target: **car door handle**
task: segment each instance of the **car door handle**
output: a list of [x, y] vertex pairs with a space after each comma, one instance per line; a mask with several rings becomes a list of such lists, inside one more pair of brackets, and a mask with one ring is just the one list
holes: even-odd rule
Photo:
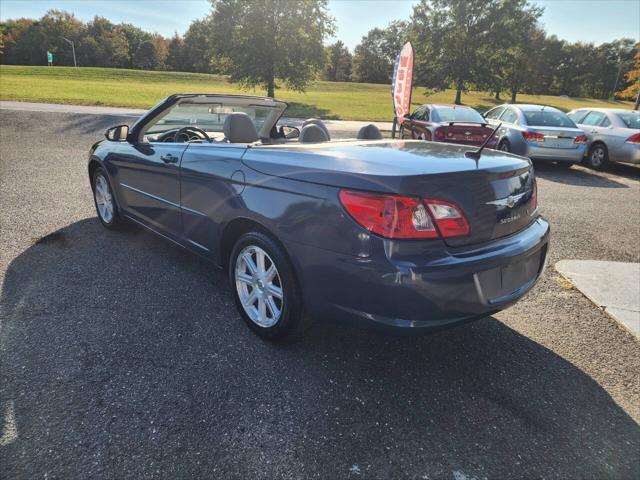
[[179, 159], [179, 158], [170, 154], [165, 154], [167, 155], [161, 155], [160, 158], [163, 162], [168, 164], [171, 163], [177, 163]]

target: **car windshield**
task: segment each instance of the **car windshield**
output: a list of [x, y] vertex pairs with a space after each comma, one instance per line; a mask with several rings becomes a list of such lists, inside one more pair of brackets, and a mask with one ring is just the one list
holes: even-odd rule
[[212, 138], [222, 137], [223, 125], [228, 114], [236, 112], [245, 112], [251, 119], [259, 133], [267, 123], [271, 127], [280, 115], [282, 109], [278, 106], [252, 104], [242, 98], [236, 102], [225, 99], [223, 103], [218, 99], [191, 99], [187, 98], [172, 106], [158, 118], [150, 122], [143, 133], [149, 141], [158, 140], [164, 134], [185, 127], [196, 127], [206, 132]]
[[432, 121], [437, 122], [462, 122], [485, 123], [485, 121], [481, 115], [476, 111], [470, 108], [437, 107], [432, 112]]
[[627, 128], [634, 129], [640, 129], [640, 112], [627, 112], [623, 113], [618, 113], [617, 116], [623, 121]]
[[575, 123], [565, 114], [563, 112], [550, 110], [541, 110], [537, 111], [523, 111], [527, 124], [530, 126], [555, 127], [559, 127], [576, 128]]

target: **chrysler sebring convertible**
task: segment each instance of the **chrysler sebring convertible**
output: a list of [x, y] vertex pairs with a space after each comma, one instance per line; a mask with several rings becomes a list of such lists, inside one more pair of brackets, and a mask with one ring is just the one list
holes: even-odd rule
[[106, 130], [105, 137], [90, 150], [88, 171], [99, 220], [106, 228], [115, 229], [131, 221], [227, 271], [238, 310], [251, 329], [265, 338], [278, 339], [299, 332], [310, 319], [329, 319], [398, 331], [434, 331], [492, 314], [513, 304], [534, 286], [544, 266], [549, 238], [549, 224], [538, 214], [536, 182], [530, 160], [512, 154], [461, 145], [409, 140], [384, 140], [372, 124], [363, 128], [355, 140], [328, 141], [327, 128], [315, 119], [299, 128], [277, 124], [287, 105], [271, 98], [243, 96], [185, 94], [169, 96], [131, 126], [121, 125]]

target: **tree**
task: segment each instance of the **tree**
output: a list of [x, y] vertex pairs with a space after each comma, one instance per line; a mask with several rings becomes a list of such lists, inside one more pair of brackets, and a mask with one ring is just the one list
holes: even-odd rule
[[362, 37], [361, 43], [354, 49], [353, 64], [353, 76], [358, 82], [373, 83], [390, 83], [396, 57], [403, 45], [408, 39], [408, 23], [400, 21], [390, 23], [385, 29], [375, 28], [369, 31], [366, 36]]
[[43, 38], [42, 49], [55, 53], [55, 65], [74, 65], [72, 49], [65, 41], [63, 37], [75, 42], [77, 42], [83, 32], [84, 26], [82, 22], [76, 19], [74, 15], [67, 12], [55, 10], [50, 10], [38, 21], [38, 26]]
[[145, 41], [151, 40], [151, 35], [138, 27], [130, 24], [122, 23], [114, 27], [120, 34], [126, 38], [128, 55], [128, 68], [134, 68], [134, 59], [138, 50]]
[[155, 69], [158, 63], [158, 56], [156, 48], [152, 40], [145, 40], [140, 46], [136, 52], [133, 61], [134, 67], [138, 69], [147, 70], [151, 70]]
[[215, 49], [224, 60], [231, 81], [238, 82], [247, 87], [259, 86], [265, 89], [268, 96], [274, 96], [277, 78], [291, 89], [301, 91], [313, 80], [324, 65], [325, 56], [323, 40], [333, 32], [333, 20], [327, 12], [327, 0], [211, 0], [212, 8], [211, 23]]
[[462, 91], [466, 89], [467, 84], [475, 78], [484, 60], [480, 54], [480, 46], [489, 44], [490, 32], [500, 27], [494, 23], [498, 20], [495, 14], [500, 8], [499, 0], [421, 0], [414, 8], [412, 19], [412, 26], [416, 50], [416, 77], [421, 84], [434, 89], [445, 89], [453, 84], [456, 91], [455, 103], [460, 105]]
[[214, 41], [211, 18], [208, 17], [203, 20], [195, 20], [190, 26], [184, 36], [183, 55], [182, 62], [184, 70], [192, 72], [211, 73], [215, 71], [215, 63], [214, 58], [215, 54]]
[[169, 70], [178, 71], [184, 71], [184, 66], [183, 68], [184, 62], [183, 57], [185, 53], [184, 50], [184, 41], [180, 35], [176, 32], [172, 38], [168, 41], [167, 48], [167, 57], [165, 61], [166, 65]]
[[627, 86], [616, 93], [616, 96], [621, 99], [636, 100], [635, 109], [638, 109], [638, 99], [640, 99], [640, 42], [637, 42], [634, 47], [635, 52], [634, 59], [634, 66], [625, 74], [625, 81]]
[[352, 62], [352, 56], [347, 48], [342, 41], [338, 41], [326, 48], [327, 52], [327, 58], [324, 76], [328, 80], [342, 82], [351, 80]]
[[532, 74], [532, 60], [545, 37], [545, 32], [538, 28], [538, 20], [544, 9], [528, 4], [527, 0], [510, 0], [502, 2], [493, 14], [494, 20], [501, 28], [491, 28], [488, 34], [487, 41], [484, 45], [479, 46], [481, 60], [478, 64], [474, 82], [477, 86], [489, 88], [495, 95], [495, 99], [499, 100], [501, 91], [508, 90], [511, 94], [511, 102], [515, 104], [517, 93], [522, 89], [525, 82]]
[[368, 32], [366, 36], [362, 37], [361, 43], [354, 48], [353, 65], [353, 74], [356, 81], [364, 83], [389, 83], [390, 79], [389, 73], [392, 65], [382, 52], [382, 44], [384, 41], [384, 31], [379, 28], [374, 28]]

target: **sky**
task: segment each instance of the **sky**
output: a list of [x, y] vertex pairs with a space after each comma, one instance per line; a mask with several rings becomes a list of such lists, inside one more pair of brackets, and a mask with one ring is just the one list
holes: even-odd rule
[[[61, 0], [55, 1], [33, 0], [0, 0], [0, 20], [23, 17], [39, 18], [50, 9], [67, 10], [83, 21], [91, 20], [96, 15], [101, 15], [116, 23], [124, 22], [131, 23], [151, 32], [157, 32], [165, 36], [171, 36], [175, 32], [184, 33], [192, 21], [208, 14], [211, 6], [207, 0]], [[640, 40], [640, 0], [534, 0], [531, 2], [545, 8], [541, 21], [547, 32], [569, 41], [593, 42], [599, 44], [623, 37]], [[393, 20], [409, 19], [415, 0], [329, 0], [329, 11], [336, 20], [336, 34], [334, 39], [340, 39], [352, 50], [360, 41], [361, 37], [374, 27], [383, 27]]]

